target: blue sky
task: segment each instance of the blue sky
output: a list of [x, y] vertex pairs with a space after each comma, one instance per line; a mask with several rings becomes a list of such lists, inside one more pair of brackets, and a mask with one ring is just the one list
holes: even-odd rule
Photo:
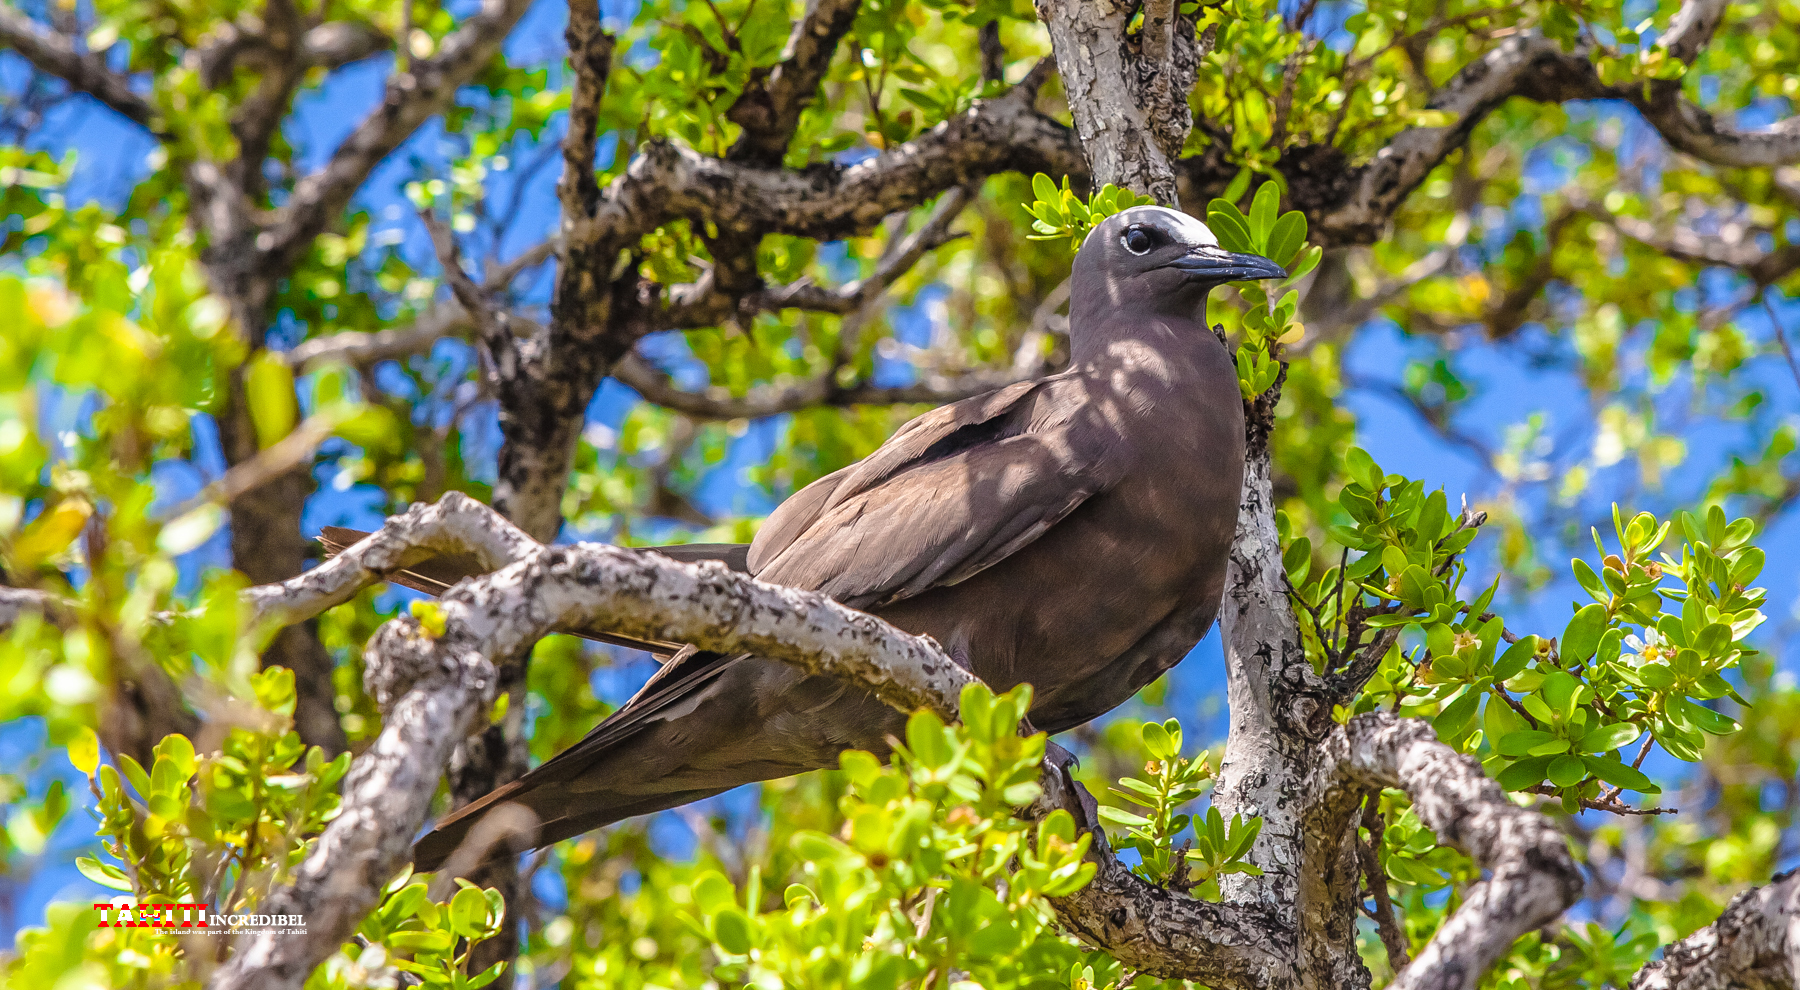
[[[1530, 325], [1508, 342], [1493, 345], [1472, 332], [1457, 339], [1450, 361], [1476, 395], [1455, 418], [1456, 428], [1490, 449], [1505, 446], [1509, 429], [1540, 415], [1554, 444], [1544, 455], [1555, 470], [1583, 458], [1591, 447], [1595, 412], [1607, 397], [1587, 394], [1579, 379], [1570, 342]], [[1345, 406], [1358, 417], [1360, 442], [1385, 467], [1478, 504], [1502, 491], [1504, 481], [1466, 446], [1445, 441], [1391, 394], [1410, 362], [1438, 358], [1434, 342], [1408, 338], [1391, 325], [1378, 320], [1358, 330], [1348, 350]], [[118, 205], [144, 170], [154, 145], [140, 130], [81, 99], [55, 110], [38, 138], [48, 149], [79, 156], [70, 199]], [[1690, 456], [1656, 491], [1637, 491], [1631, 460], [1604, 471], [1573, 514], [1532, 491], [1521, 500], [1522, 511], [1549, 524], [1572, 517], [1599, 522], [1615, 493], [1633, 493], [1633, 507], [1666, 509], [1688, 505], [1733, 452], [1746, 452], [1746, 427], [1701, 419], [1682, 431]], [[344, 70], [302, 97], [285, 130], [308, 168], [317, 167], [378, 99], [388, 60], [376, 59]], [[39, 922], [49, 899], [91, 900], [100, 890], [76, 874], [69, 862], [92, 841], [89, 817], [75, 812], [59, 830], [45, 859], [0, 879], [0, 932]], [[422, 228], [398, 190], [404, 181], [462, 154], [461, 142], [433, 122], [382, 165], [357, 203], [422, 266], [431, 255]], [[701, 484], [694, 499], [706, 511], [759, 514], [770, 508], [769, 496], [747, 481], [745, 472], [768, 456], [785, 424], [780, 418], [753, 425]], [[1216, 632], [1173, 675], [1170, 706], [1193, 726], [1192, 739], [1215, 740], [1224, 732], [1221, 655]], [[86, 794], [85, 780], [60, 753], [46, 749], [40, 723], [25, 720], [0, 727], [0, 766], [29, 769], [35, 794], [58, 778], [77, 796]], [[309, 534], [331, 522], [372, 528], [379, 520], [380, 494], [355, 487], [339, 490], [322, 474], [320, 490], [307, 507], [303, 523]], [[1526, 629], [1559, 630], [1578, 591], [1552, 546], [1550, 562], [1563, 577], [1538, 593], [1507, 603], [1508, 623]], [[545, 171], [524, 192], [502, 253], [511, 255], [540, 240], [555, 222], [554, 171]], [[538, 3], [507, 45], [514, 62], [539, 62], [560, 56], [563, 5], [553, 0]], [[186, 497], [223, 469], [208, 422], [195, 427], [201, 450], [190, 462], [160, 465], [155, 475], [170, 503]], [[1738, 373], [1740, 380], [1758, 383], [1768, 400], [1760, 416], [1792, 420], [1800, 410], [1800, 388], [1778, 357], [1761, 357]], [[1542, 223], [1534, 196], [1556, 188], [1569, 163], [1566, 144], [1533, 156], [1529, 191], [1510, 213], [1513, 224], [1526, 230]], [[1767, 571], [1771, 620], [1762, 641], [1771, 648], [1794, 635], [1794, 569], [1775, 563]], [[616, 429], [637, 399], [631, 391], [609, 380], [589, 408], [589, 422]], [[1777, 520], [1762, 540], [1772, 562], [1792, 560], [1800, 549], [1800, 529], [1788, 516]], [[645, 664], [598, 673], [595, 688], [612, 699], [624, 698], [650, 671]], [[930, 292], [893, 321], [900, 334], [918, 342], [930, 334]], [[1625, 350], [1626, 388], [1644, 391], [1643, 351], [1650, 329], [1640, 327]], [[673, 335], [647, 344], [692, 387], [697, 364], [680, 364], [685, 345]], [[685, 825], [666, 815], [654, 825], [657, 844], [673, 854], [692, 847]], [[445, 341], [434, 355], [458, 377], [470, 358], [461, 343]], [[1679, 382], [1654, 398], [1675, 412], [1695, 400], [1691, 384]], [[225, 536], [220, 533], [189, 560], [192, 567], [225, 562]], [[24, 75], [17, 57], [0, 53], [0, 86], [15, 92]], [[470, 425], [491, 458], [498, 436], [489, 411]], [[719, 799], [739, 822], [754, 806], [754, 793], [742, 792]], [[1755, 313], [1742, 322], [1759, 341], [1768, 339], [1767, 319]], [[77, 416], [80, 402], [68, 400], [46, 415], [55, 418]], [[1785, 323], [1800, 327], [1800, 305], [1779, 305]], [[503, 197], [510, 194], [510, 175], [498, 172], [494, 185]], [[554, 904], [561, 896], [546, 871], [544, 897]], [[1628, 140], [1654, 141], [1636, 124]], [[1586, 525], [1571, 532], [1579, 553]], [[523, 162], [530, 149], [520, 146], [510, 158]], [[882, 375], [904, 375], [904, 368], [883, 368]], [[1618, 108], [1601, 106], [1590, 113], [1619, 113]]]

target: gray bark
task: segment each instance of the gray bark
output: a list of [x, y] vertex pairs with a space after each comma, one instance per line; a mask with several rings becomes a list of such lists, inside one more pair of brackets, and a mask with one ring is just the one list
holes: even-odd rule
[[1134, 39], [1126, 30], [1139, 4], [1114, 0], [1079, 2], [1037, 0], [1038, 15], [1049, 31], [1079, 140], [1097, 183], [1110, 183], [1155, 197], [1161, 204], [1179, 205], [1175, 167], [1192, 122], [1185, 99], [1196, 79], [1200, 55], [1192, 18], [1179, 15], [1176, 3], [1146, 3], [1144, 28]]
[[1800, 985], [1800, 871], [1790, 871], [1774, 878], [1769, 885], [1737, 895], [1715, 923], [1664, 949], [1663, 957], [1646, 965], [1631, 981], [1631, 990], [1726, 990], [1733, 987], [1748, 990], [1789, 990]]

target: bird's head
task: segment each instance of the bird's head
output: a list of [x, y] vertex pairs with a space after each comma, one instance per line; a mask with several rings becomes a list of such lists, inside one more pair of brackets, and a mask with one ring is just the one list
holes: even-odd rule
[[1116, 307], [1125, 305], [1166, 315], [1204, 319], [1205, 300], [1211, 288], [1232, 281], [1284, 278], [1288, 273], [1279, 265], [1262, 256], [1225, 251], [1205, 223], [1184, 213], [1161, 206], [1139, 206], [1110, 216], [1087, 235], [1073, 265], [1075, 298]]

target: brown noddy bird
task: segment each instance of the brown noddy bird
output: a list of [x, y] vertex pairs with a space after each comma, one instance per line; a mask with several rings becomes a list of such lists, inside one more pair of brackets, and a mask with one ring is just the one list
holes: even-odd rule
[[[1072, 267], [1069, 369], [935, 409], [909, 422], [869, 457], [810, 484], [776, 508], [751, 544], [656, 548], [677, 560], [721, 560], [764, 581], [821, 592], [914, 634], [932, 636], [958, 662], [999, 692], [1026, 681], [1035, 686], [1030, 721], [1051, 734], [1079, 725], [1118, 706], [1188, 653], [1213, 624], [1220, 604], [1243, 478], [1244, 420], [1233, 358], [1204, 322], [1208, 292], [1229, 281], [1285, 277], [1286, 271], [1266, 258], [1224, 251], [1203, 222], [1165, 207], [1138, 207], [1108, 218], [1088, 235]], [[514, 801], [536, 812], [539, 847], [633, 816], [675, 807], [740, 785], [834, 765], [849, 747], [887, 754], [906, 717], [861, 689], [753, 655], [725, 655], [583, 630], [592, 638], [648, 648], [670, 658], [641, 691], [579, 742], [528, 773], [447, 816], [413, 850], [419, 871], [440, 867], [486, 808]], [[478, 570], [472, 558], [440, 557], [395, 580], [434, 594]], [[331, 527], [323, 538], [335, 550], [366, 534]]]

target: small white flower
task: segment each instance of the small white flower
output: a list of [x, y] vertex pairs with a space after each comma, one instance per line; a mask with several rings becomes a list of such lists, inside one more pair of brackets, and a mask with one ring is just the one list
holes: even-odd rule
[[1675, 651], [1672, 645], [1653, 627], [1645, 628], [1641, 639], [1638, 635], [1630, 635], [1625, 638], [1625, 646], [1629, 652], [1622, 655], [1620, 660], [1635, 668], [1640, 667], [1649, 662], [1661, 661], [1672, 655]]

